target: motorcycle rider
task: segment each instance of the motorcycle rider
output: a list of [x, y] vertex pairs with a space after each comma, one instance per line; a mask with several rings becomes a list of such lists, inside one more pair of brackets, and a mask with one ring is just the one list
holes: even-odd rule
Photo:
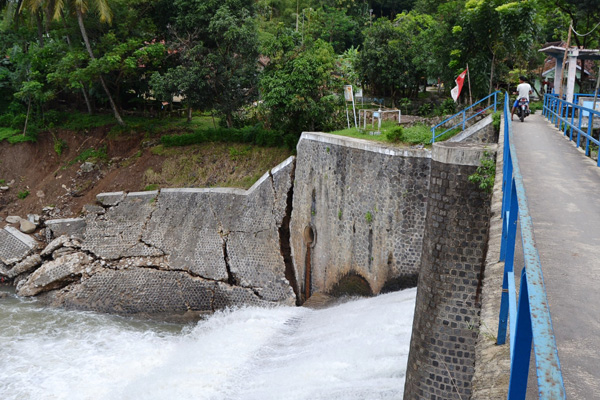
[[518, 106], [519, 99], [523, 98], [527, 98], [527, 110], [529, 113], [529, 96], [531, 92], [532, 94], [532, 89], [529, 83], [527, 83], [527, 78], [524, 76], [519, 76], [519, 84], [517, 87], [517, 91], [518, 95], [516, 100], [513, 105], [511, 115], [511, 119], [512, 121], [517, 106]]

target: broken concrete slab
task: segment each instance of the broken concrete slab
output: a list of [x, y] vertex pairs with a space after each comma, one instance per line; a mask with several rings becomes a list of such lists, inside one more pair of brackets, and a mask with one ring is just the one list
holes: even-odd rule
[[42, 292], [63, 287], [67, 284], [76, 280], [81, 276], [86, 267], [92, 260], [88, 255], [82, 252], [70, 254], [60, 257], [55, 260], [45, 263], [38, 269], [22, 284], [17, 289], [17, 294], [21, 296], [33, 296]]
[[14, 264], [20, 261], [32, 252], [32, 250], [37, 247], [37, 243], [34, 239], [11, 226], [8, 226], [1, 230], [0, 231], [0, 261], [6, 265]]

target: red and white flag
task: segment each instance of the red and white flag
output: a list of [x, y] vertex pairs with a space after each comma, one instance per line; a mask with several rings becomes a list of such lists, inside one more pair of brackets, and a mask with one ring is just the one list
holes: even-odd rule
[[451, 91], [451, 95], [454, 101], [456, 102], [462, 90], [463, 84], [467, 73], [467, 69], [465, 69], [456, 79], [455, 81], [457, 85]]

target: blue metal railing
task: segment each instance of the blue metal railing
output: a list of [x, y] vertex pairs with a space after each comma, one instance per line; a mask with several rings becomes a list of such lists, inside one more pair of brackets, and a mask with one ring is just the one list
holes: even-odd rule
[[[522, 178], [513, 141], [508, 93], [504, 101], [504, 154], [503, 177], [503, 199], [502, 210], [503, 224], [500, 260], [505, 262], [497, 344], [502, 345], [506, 342], [507, 324], [510, 319], [510, 354], [511, 364], [508, 399], [524, 399], [526, 394], [529, 365], [532, 343], [535, 357], [539, 399], [565, 399], [566, 397], [551, 320], [539, 256], [534, 240], [532, 221], [529, 212]], [[521, 276], [518, 303], [515, 281], [514, 260], [517, 225], [519, 223], [525, 264]]]
[[[477, 116], [482, 114], [489, 109], [493, 107], [495, 113], [497, 109], [497, 95], [501, 93], [500, 91], [496, 91], [456, 114], [450, 117], [438, 124], [431, 128], [432, 134], [432, 138], [431, 143], [434, 143], [436, 139], [443, 135], [447, 132], [460, 126], [462, 130], [464, 130], [467, 122]], [[467, 116], [467, 112], [484, 101], [493, 97], [493, 104], [489, 105], [482, 109], [478, 110], [468, 117]], [[436, 134], [436, 129], [441, 126], [458, 117], [461, 118], [458, 123], [440, 133]]]
[[[585, 140], [585, 154], [589, 157], [591, 153], [590, 148], [590, 143], [600, 147], [600, 141], [592, 136], [593, 124], [594, 118], [600, 118], [600, 112], [595, 110], [578, 105], [574, 103], [570, 103], [557, 97], [545, 95], [544, 102], [543, 115], [559, 129], [566, 136], [569, 130], [569, 141], [576, 141], [577, 147], [582, 147], [582, 140]], [[587, 122], [587, 127], [582, 129], [582, 122]], [[600, 166], [600, 156], [598, 156], [597, 165]]]

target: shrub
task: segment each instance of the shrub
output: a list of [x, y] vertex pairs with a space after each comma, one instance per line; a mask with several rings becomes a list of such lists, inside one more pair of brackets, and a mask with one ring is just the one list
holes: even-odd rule
[[456, 114], [456, 104], [452, 98], [447, 98], [449, 99], [444, 100], [440, 107], [441, 109], [442, 115]]
[[61, 156], [64, 150], [68, 148], [68, 146], [66, 142], [62, 139], [58, 138], [55, 136], [53, 136], [53, 146], [54, 150], [58, 156]]
[[501, 120], [503, 112], [501, 111], [496, 111], [492, 116], [492, 124], [495, 131], [495, 132], [499, 132], [500, 128]]
[[0, 126], [5, 127], [11, 127], [14, 116], [13, 114], [8, 113], [6, 114], [0, 115]]
[[44, 126], [48, 127], [49, 126], [55, 126], [59, 124], [63, 118], [63, 114], [55, 110], [50, 110], [44, 113]]
[[18, 193], [17, 196], [20, 199], [24, 199], [29, 196], [30, 193], [29, 190], [25, 190]]
[[414, 145], [417, 144], [427, 144], [431, 142], [432, 135], [430, 127], [422, 124], [419, 124], [412, 127], [405, 129], [402, 141], [406, 143]]
[[432, 113], [433, 107], [431, 103], [423, 103], [419, 108], [417, 113], [421, 116], [428, 116]]
[[469, 181], [477, 185], [482, 190], [487, 193], [491, 193], [493, 189], [495, 178], [495, 169], [496, 163], [493, 155], [489, 152], [485, 151], [481, 160], [481, 165], [477, 168], [476, 172], [468, 177]]
[[67, 163], [68, 166], [75, 164], [77, 162], [84, 162], [88, 160], [88, 159], [107, 160], [108, 158], [106, 151], [106, 145], [98, 149], [90, 148], [85, 150], [81, 153], [74, 159]]
[[25, 124], [26, 116], [25, 114], [18, 114], [13, 117], [13, 118], [11, 122], [10, 127], [14, 129], [18, 129], [22, 130], [23, 129]]
[[404, 129], [400, 126], [398, 126], [386, 132], [386, 137], [389, 142], [396, 143], [403, 141]]

